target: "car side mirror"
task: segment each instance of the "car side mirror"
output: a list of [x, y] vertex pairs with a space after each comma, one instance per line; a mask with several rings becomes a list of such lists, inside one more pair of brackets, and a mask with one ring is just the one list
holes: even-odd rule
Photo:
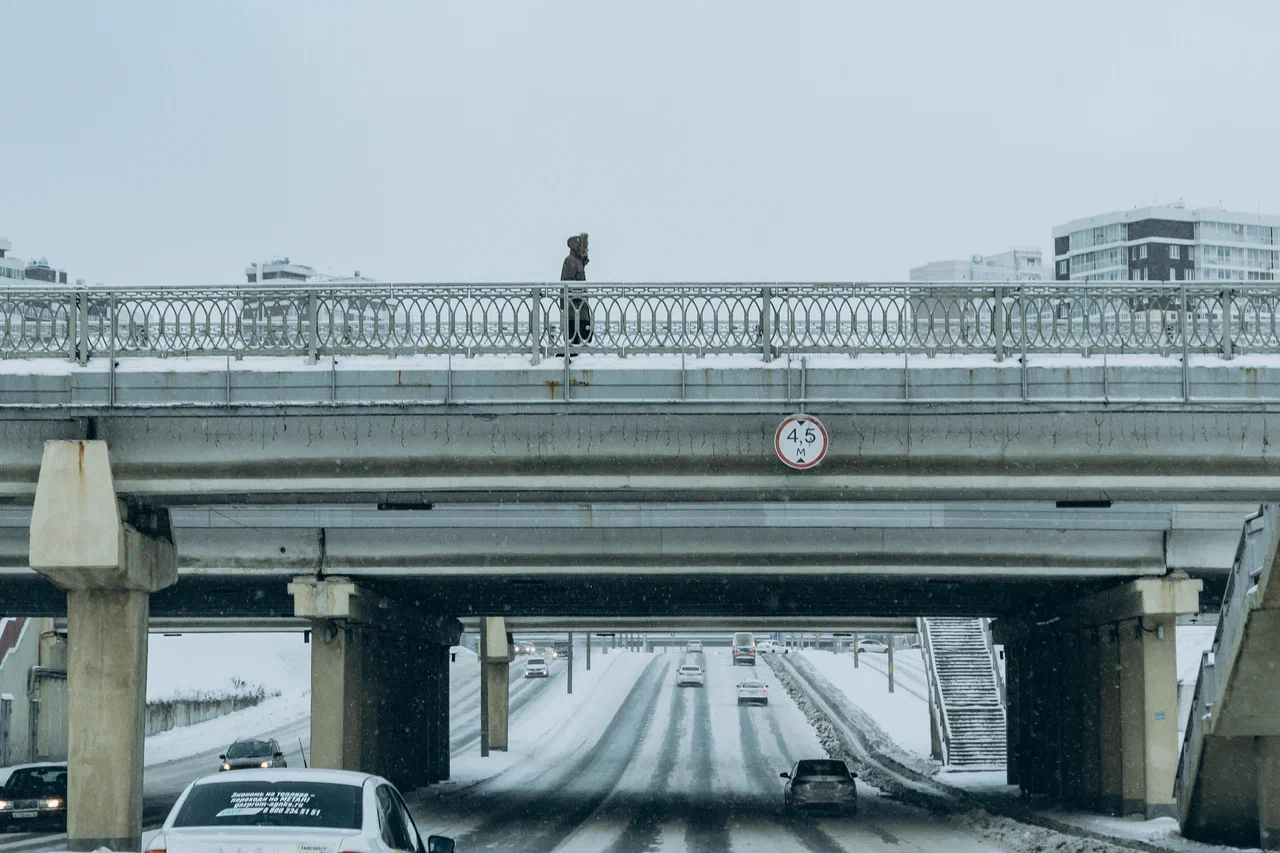
[[273, 754], [273, 758], [279, 759], [285, 757], [283, 752], [279, 751], [278, 751]]
[[427, 842], [427, 853], [453, 853], [455, 845], [454, 839], [442, 836], [429, 836]]
[[226, 761], [226, 754], [223, 754], [219, 755], [219, 760], [222, 761]]
[[791, 778], [790, 773], [788, 772], [782, 772], [779, 774], [780, 778], [789, 779]]

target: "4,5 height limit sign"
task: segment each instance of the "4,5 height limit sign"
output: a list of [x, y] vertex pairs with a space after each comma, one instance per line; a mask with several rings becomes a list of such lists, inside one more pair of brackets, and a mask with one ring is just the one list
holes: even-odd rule
[[775, 434], [775, 449], [778, 456], [785, 465], [797, 470], [806, 470], [816, 467], [826, 455], [829, 445], [829, 437], [824, 427], [818, 419], [805, 414], [796, 414], [783, 419]]

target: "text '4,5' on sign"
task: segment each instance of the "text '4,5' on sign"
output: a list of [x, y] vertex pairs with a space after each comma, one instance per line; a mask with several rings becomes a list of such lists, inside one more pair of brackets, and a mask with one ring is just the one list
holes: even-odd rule
[[805, 470], [815, 467], [824, 459], [829, 446], [829, 439], [826, 430], [818, 419], [808, 415], [796, 414], [785, 419], [779, 426], [775, 434], [775, 449], [778, 456], [785, 464], [794, 469]]

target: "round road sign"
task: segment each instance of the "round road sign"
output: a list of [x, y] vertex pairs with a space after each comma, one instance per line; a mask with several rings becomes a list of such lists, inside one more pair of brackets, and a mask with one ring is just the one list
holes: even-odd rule
[[795, 414], [785, 419], [779, 426], [775, 434], [775, 449], [778, 456], [785, 464], [794, 469], [805, 470], [813, 468], [819, 464], [826, 455], [829, 445], [829, 437], [821, 422], [814, 417], [802, 414]]

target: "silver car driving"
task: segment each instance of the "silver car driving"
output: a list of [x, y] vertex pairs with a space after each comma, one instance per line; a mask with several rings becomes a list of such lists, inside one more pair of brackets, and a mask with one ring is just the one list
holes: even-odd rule
[[789, 772], [781, 772], [780, 777], [788, 780], [784, 789], [784, 808], [788, 811], [805, 808], [838, 810], [849, 816], [856, 815], [858, 802], [857, 795], [856, 774], [852, 773], [844, 761], [835, 759], [798, 760]]

